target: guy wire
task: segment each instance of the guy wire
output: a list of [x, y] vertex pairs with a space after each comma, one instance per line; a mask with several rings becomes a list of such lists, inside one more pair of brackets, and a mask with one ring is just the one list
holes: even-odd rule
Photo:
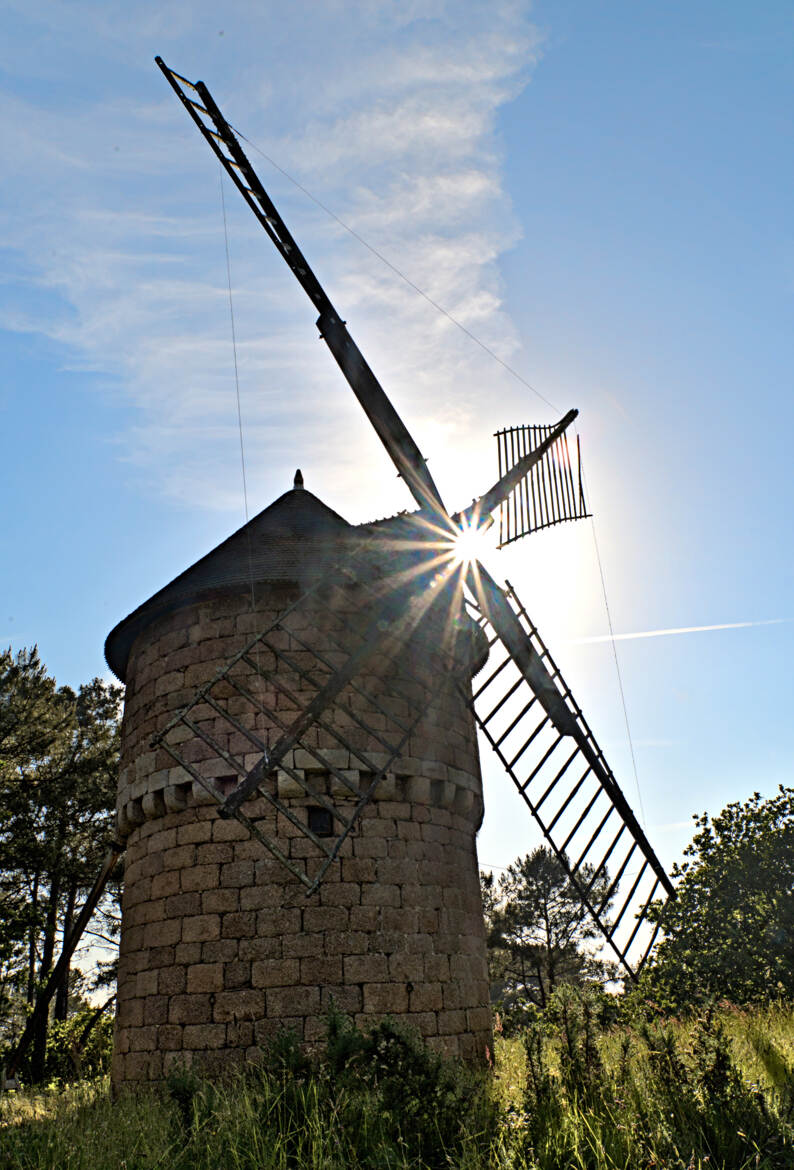
[[[647, 828], [646, 819], [633, 741], [631, 731], [620, 666], [618, 653], [608, 599], [605, 579], [596, 532], [595, 517], [591, 514], [591, 528], [604, 601], [605, 608], [619, 691], [623, 712], [640, 812], [640, 817], [643, 829]], [[591, 499], [589, 486], [582, 467], [582, 478], [585, 485], [586, 499]]]
[[[554, 411], [560, 410], [516, 370], [501, 358], [475, 335], [365, 239], [259, 147], [236, 128], [232, 127], [236, 134], [309, 199], [432, 306], [509, 373]], [[591, 516], [592, 531], [616, 671], [618, 686], [627, 734], [642, 822], [645, 828], [645, 814], [618, 655], [608, 600], [605, 580], [596, 533], [594, 518]], [[242, 455], [242, 426], [240, 422], [241, 450]], [[235, 351], [235, 376], [237, 376], [236, 349]], [[586, 491], [589, 498], [589, 490], [585, 480]], [[239, 390], [238, 386], [238, 418], [239, 414]], [[253, 596], [253, 579], [252, 575], [252, 600]], [[227, 240], [227, 264], [228, 260], [228, 244]]]
[[[240, 452], [245, 521], [247, 540], [251, 602], [251, 612], [255, 614], [255, 594], [253, 568], [251, 536], [249, 524], [249, 514], [245, 457], [236, 338], [235, 320], [233, 302], [229, 238], [223, 184], [223, 169], [219, 161], [220, 192], [224, 232], [228, 292], [232, 342], [238, 428]], [[257, 655], [259, 648], [257, 643]]]
[[554, 411], [559, 409], [525, 379], [522, 375], [501, 358], [465, 326], [365, 239], [331, 210], [260, 148], [233, 126], [236, 134], [316, 205], [432, 306], [509, 373]]

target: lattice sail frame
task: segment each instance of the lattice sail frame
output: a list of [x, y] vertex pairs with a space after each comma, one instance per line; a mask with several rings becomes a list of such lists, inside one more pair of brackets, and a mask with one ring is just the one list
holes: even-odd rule
[[[491, 654], [468, 699], [480, 731], [495, 752], [612, 951], [632, 979], [636, 980], [661, 929], [658, 922], [650, 933], [644, 927], [650, 905], [656, 898], [665, 901], [673, 889], [638, 825], [634, 828], [615, 804], [614, 793], [619, 787], [576, 701], [509, 581], [505, 594], [526, 635], [542, 659], [562, 697], [598, 759], [601, 780], [574, 740], [556, 729], [534, 693], [477, 605], [469, 599], [468, 610], [488, 638]], [[597, 900], [592, 895], [614, 856], [607, 892]], [[616, 834], [603, 839], [614, 813]]]
[[[499, 518], [499, 548], [531, 533], [570, 520], [584, 519], [591, 515], [587, 509], [582, 476], [580, 442], [577, 434], [575, 463], [572, 461], [566, 434], [564, 432], [500, 505]], [[538, 448], [554, 430], [553, 426], [526, 425], [506, 428], [496, 432], [499, 476], [507, 472], [525, 456]]]
[[[208, 681], [151, 742], [163, 749], [218, 805], [222, 816], [234, 816], [305, 888], [307, 896], [316, 889], [385, 777], [440, 690], [456, 686], [448, 659], [422, 642], [421, 655], [410, 654], [410, 639], [418, 635], [433, 609], [417, 599], [411, 577], [380, 579], [364, 551], [330, 570], [322, 582], [309, 590], [255, 636]], [[288, 857], [277, 838], [280, 817], [319, 851], [320, 859]], [[316, 834], [288, 800], [300, 795], [329, 815], [336, 831], [328, 836]], [[261, 814], [244, 810], [238, 796], [247, 789], [247, 800], [264, 801], [277, 832], [267, 833]], [[229, 772], [221, 780], [211, 774], [220, 760]], [[331, 702], [323, 694], [329, 683], [340, 687]], [[367, 645], [367, 630], [376, 632]], [[343, 678], [349, 666], [353, 677]], [[367, 746], [374, 740], [380, 751]], [[205, 745], [195, 758], [198, 743]]]

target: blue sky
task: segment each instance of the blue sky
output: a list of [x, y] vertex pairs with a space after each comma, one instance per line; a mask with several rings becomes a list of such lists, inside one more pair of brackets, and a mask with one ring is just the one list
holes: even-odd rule
[[[423, 450], [449, 505], [463, 505], [495, 479], [494, 429], [521, 422], [550, 422], [575, 405], [613, 626], [617, 634], [749, 623], [730, 628], [617, 641], [641, 793], [638, 800], [610, 643], [598, 567], [590, 522], [534, 536], [490, 558], [492, 572], [512, 580], [560, 663], [621, 782], [667, 864], [689, 839], [691, 814], [792, 781], [789, 742], [794, 647], [791, 520], [792, 94], [794, 11], [788, 3], [460, 2], [229, 4], [190, 3], [7, 3], [3, 70], [5, 165], [0, 181], [0, 423], [3, 439], [0, 643], [36, 643], [57, 680], [74, 684], [104, 672], [103, 637], [120, 618], [244, 521], [218, 168], [152, 61], [156, 53], [189, 78], [204, 78], [232, 123], [523, 377], [514, 378], [252, 150], [259, 173]], [[250, 509], [254, 513], [288, 488], [301, 465], [307, 486], [353, 522], [390, 514], [411, 503], [315, 332], [311, 308], [234, 192], [226, 189]], [[479, 846], [482, 861], [504, 866], [535, 840], [499, 773], [486, 764], [487, 815]]]

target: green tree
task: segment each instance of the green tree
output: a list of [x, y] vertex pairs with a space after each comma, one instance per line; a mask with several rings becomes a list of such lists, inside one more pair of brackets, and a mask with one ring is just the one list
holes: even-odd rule
[[676, 1010], [716, 996], [741, 1004], [794, 994], [794, 788], [780, 786], [777, 795], [764, 800], [757, 791], [748, 801], [731, 803], [713, 820], [706, 814], [694, 818], [698, 830], [684, 854], [688, 860], [673, 869], [673, 878], [678, 878], [677, 899], [651, 909], [656, 920], [662, 922], [664, 933], [642, 977], [641, 992]]
[[[574, 985], [601, 984], [613, 976], [612, 965], [598, 958], [588, 943], [599, 937], [599, 932], [557, 856], [544, 846], [515, 861], [497, 880], [493, 874], [482, 874], [483, 905], [488, 931], [489, 964], [492, 996], [509, 1016], [518, 1018], [528, 1007], [545, 1008], [555, 988], [565, 983]], [[586, 883], [592, 881], [593, 898], [598, 902], [605, 896], [611, 882], [605, 870], [596, 877], [591, 869], [584, 866], [580, 875]]]
[[[118, 751], [118, 712], [121, 690], [95, 679], [77, 690], [56, 686], [34, 648], [13, 654], [10, 650], [0, 653], [0, 904], [3, 920], [0, 942], [6, 1030], [13, 1027], [14, 999], [30, 1005], [54, 964], [59, 939], [68, 933], [82, 898], [92, 884], [112, 834]], [[35, 1080], [43, 1075], [47, 1038], [47, 1020], [34, 1039], [31, 1070]], [[55, 1020], [65, 1021], [69, 1011], [69, 980], [56, 997], [52, 1012]], [[102, 906], [94, 926], [110, 938], [113, 913], [112, 896]]]

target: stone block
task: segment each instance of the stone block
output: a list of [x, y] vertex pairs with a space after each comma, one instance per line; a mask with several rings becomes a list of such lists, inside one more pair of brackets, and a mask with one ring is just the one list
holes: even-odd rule
[[408, 779], [406, 787], [406, 794], [410, 802], [428, 805], [432, 802], [432, 781], [426, 776], [413, 776]]
[[178, 846], [164, 851], [162, 855], [162, 864], [161, 868], [166, 870], [173, 869], [184, 869], [194, 864], [196, 849], [192, 844], [187, 844]]
[[238, 952], [240, 960], [255, 961], [280, 958], [282, 953], [282, 946], [280, 936], [263, 938], [257, 937], [251, 939], [243, 939], [239, 941]]
[[227, 1034], [227, 1045], [230, 1048], [245, 1049], [252, 1044], [254, 1037], [254, 1022], [247, 1020], [229, 1021], [226, 1026]]
[[301, 1017], [318, 1014], [320, 1005], [320, 993], [318, 987], [308, 987], [295, 986], [283, 988], [271, 988], [266, 992], [267, 1002], [267, 1015], [272, 1019], [278, 1019], [291, 1017]]
[[258, 912], [256, 930], [257, 936], [262, 937], [277, 936], [281, 937], [298, 933], [302, 930], [301, 911], [298, 907], [264, 909]]
[[173, 965], [175, 961], [175, 947], [170, 944], [165, 946], [151, 947], [148, 951], [148, 963], [151, 968], [158, 968]]
[[146, 997], [144, 1004], [144, 1023], [148, 1025], [165, 1024], [168, 1018], [169, 997], [165, 995], [159, 995], [155, 994]]
[[250, 961], [245, 961], [235, 960], [224, 964], [224, 988], [228, 990], [244, 987], [251, 986], [252, 965]]
[[157, 1045], [160, 1050], [169, 1050], [174, 1052], [182, 1048], [183, 1025], [166, 1024], [158, 1026], [157, 1033]]
[[473, 1032], [479, 1032], [490, 1034], [492, 1030], [492, 1023], [491, 1008], [486, 1003], [480, 1006], [469, 1007], [466, 1012], [466, 1016], [468, 1028]]
[[238, 887], [250, 886], [254, 880], [253, 861], [239, 861], [222, 865], [220, 873], [220, 886], [225, 887]]
[[388, 959], [388, 969], [389, 977], [397, 982], [412, 983], [421, 983], [425, 977], [425, 957], [420, 955], [398, 952], [390, 955]]
[[226, 1041], [226, 1025], [223, 1023], [197, 1024], [184, 1026], [183, 1043], [184, 1048], [196, 1051], [201, 1051], [224, 1048]]
[[224, 988], [224, 965], [220, 962], [197, 964], [187, 969], [187, 994], [217, 992]]
[[157, 1046], [157, 1029], [153, 1026], [148, 1026], [133, 1029], [130, 1033], [129, 1038], [129, 1046], [130, 1052], [151, 1052], [155, 1050]]
[[318, 907], [308, 906], [303, 910], [303, 929], [307, 932], [334, 930], [345, 930], [349, 923], [349, 909], [345, 906], [322, 906]]
[[443, 1008], [443, 992], [441, 983], [424, 983], [414, 987], [410, 994], [410, 1005], [411, 1011], [420, 1012], [432, 1011], [437, 1012]]
[[277, 795], [280, 800], [288, 800], [292, 798], [298, 798], [304, 795], [304, 790], [297, 780], [282, 769], [277, 769]]
[[177, 828], [177, 844], [181, 845], [186, 844], [198, 844], [210, 841], [212, 833], [212, 824], [208, 821], [202, 821], [194, 820]]
[[182, 926], [182, 938], [184, 942], [202, 942], [220, 937], [221, 918], [216, 914], [203, 914], [184, 919]]
[[148, 836], [148, 852], [157, 852], [172, 848], [177, 845], [177, 831], [175, 827], [165, 829], [161, 829]]
[[215, 996], [214, 1009], [214, 1021], [221, 1022], [243, 1020], [254, 1020], [260, 1018], [264, 1015], [265, 992], [261, 990], [252, 988], [247, 988], [220, 992]]
[[200, 865], [207, 864], [224, 864], [233, 862], [234, 848], [231, 843], [222, 843], [208, 842], [200, 844], [196, 847], [196, 863]]
[[346, 930], [348, 931], [328, 931], [324, 937], [324, 949], [326, 954], [336, 956], [364, 954], [370, 949], [370, 935], [363, 931]]
[[202, 944], [199, 942], [182, 942], [175, 947], [175, 962], [188, 965], [200, 961], [201, 957]]
[[150, 897], [153, 899], [163, 898], [178, 893], [180, 889], [180, 873], [176, 870], [169, 870], [158, 874], [153, 877], [151, 883], [151, 890]]
[[186, 966], [173, 966], [159, 969], [157, 973], [157, 988], [159, 993], [165, 995], [176, 995], [184, 992], [186, 985]]
[[340, 983], [342, 979], [342, 957], [324, 957], [314, 956], [300, 959], [300, 981], [303, 985], [310, 986], [314, 985], [320, 987], [333, 983]]
[[165, 900], [167, 918], [178, 918], [190, 915], [197, 915], [201, 913], [201, 895], [197, 892], [187, 892], [173, 895]]
[[438, 1013], [438, 1027], [440, 1035], [461, 1034], [466, 1028], [466, 1013], [462, 1010], [443, 1010]]
[[[281, 884], [273, 884], [269, 882], [262, 884], [263, 880], [257, 869], [255, 876], [255, 884], [244, 887], [239, 891], [239, 905], [241, 910], [255, 910], [267, 908], [275, 909], [283, 907], [285, 900], [285, 887]], [[280, 866], [282, 875], [284, 870]]]
[[182, 784], [177, 785], [171, 784], [167, 784], [163, 789], [163, 798], [167, 812], [179, 812], [188, 806], [190, 789]]
[[323, 936], [320, 932], [307, 933], [297, 933], [283, 936], [281, 943], [282, 954], [286, 958], [299, 958], [320, 956], [324, 953]]
[[363, 1010], [363, 993], [360, 986], [338, 985], [326, 985], [321, 987], [321, 1011], [324, 1017], [333, 1005], [338, 1011], [350, 1016]]
[[204, 891], [215, 889], [219, 883], [220, 866], [216, 864], [198, 864], [182, 871], [181, 876], [181, 886], [184, 891], [194, 892], [198, 899]]
[[120, 1002], [118, 1006], [117, 1023], [119, 1027], [133, 1029], [143, 1026], [143, 1021], [144, 999], [140, 998], [126, 998]]
[[213, 823], [213, 834], [212, 838], [214, 842], [234, 842], [248, 840], [248, 832], [244, 826], [234, 818], [224, 819], [220, 818]]
[[143, 946], [151, 948], [169, 946], [180, 941], [180, 921], [164, 920], [147, 924], [143, 929]]
[[153, 820], [157, 819], [165, 815], [166, 809], [163, 797], [160, 792], [146, 792], [142, 798], [142, 810], [146, 818]]
[[214, 796], [201, 784], [197, 781], [193, 780], [191, 788], [191, 804], [199, 806], [208, 806], [212, 805], [217, 806], [218, 802]]
[[224, 913], [222, 920], [222, 937], [239, 939], [246, 937], [253, 937], [256, 932], [256, 913], [251, 911]]
[[362, 930], [371, 934], [372, 930], [377, 930], [380, 919], [380, 906], [351, 906], [350, 911], [350, 930]]
[[225, 888], [221, 889], [211, 888], [205, 888], [201, 896], [201, 909], [203, 913], [224, 913], [237, 910], [240, 905], [240, 891], [234, 888]]
[[388, 978], [388, 958], [382, 954], [361, 954], [359, 955], [347, 955], [343, 958], [345, 983], [378, 983], [385, 982]]
[[373, 883], [375, 884], [362, 886], [361, 897], [361, 906], [390, 906], [396, 908], [401, 907], [401, 894], [400, 887], [395, 884], [387, 884]]
[[409, 1005], [408, 993], [405, 986], [392, 983], [374, 982], [363, 984], [364, 1004], [364, 1012], [381, 1015], [407, 1012]]
[[264, 988], [290, 986], [298, 981], [300, 973], [300, 964], [297, 958], [277, 959], [253, 961], [251, 968], [251, 983], [254, 988]]
[[320, 898], [323, 906], [337, 906], [350, 907], [359, 904], [361, 899], [361, 887], [357, 883], [345, 882], [335, 882], [325, 879], [320, 887]]
[[176, 1024], [184, 1024], [209, 1023], [212, 1015], [212, 1006], [209, 994], [182, 994], [172, 996], [169, 1005], [169, 1023]]
[[205, 941], [201, 945], [201, 962], [221, 962], [225, 963], [234, 961], [238, 958], [239, 952], [240, 940], [236, 939], [222, 939]]
[[351, 883], [372, 882], [376, 881], [376, 859], [352, 857], [342, 859], [341, 866], [341, 877], [343, 883]]
[[134, 986], [134, 991], [135, 995], [141, 998], [157, 994], [158, 988], [158, 971], [145, 970], [138, 973], [131, 982]]
[[423, 1037], [428, 1038], [437, 1035], [438, 1029], [438, 1023], [436, 1011], [429, 1011], [427, 1012], [413, 1012], [409, 1015], [405, 1017], [407, 1023], [416, 1029]]
[[353, 850], [355, 858], [382, 858], [387, 856], [388, 852], [387, 843], [385, 839], [380, 837], [368, 837], [360, 836], [353, 839]]

